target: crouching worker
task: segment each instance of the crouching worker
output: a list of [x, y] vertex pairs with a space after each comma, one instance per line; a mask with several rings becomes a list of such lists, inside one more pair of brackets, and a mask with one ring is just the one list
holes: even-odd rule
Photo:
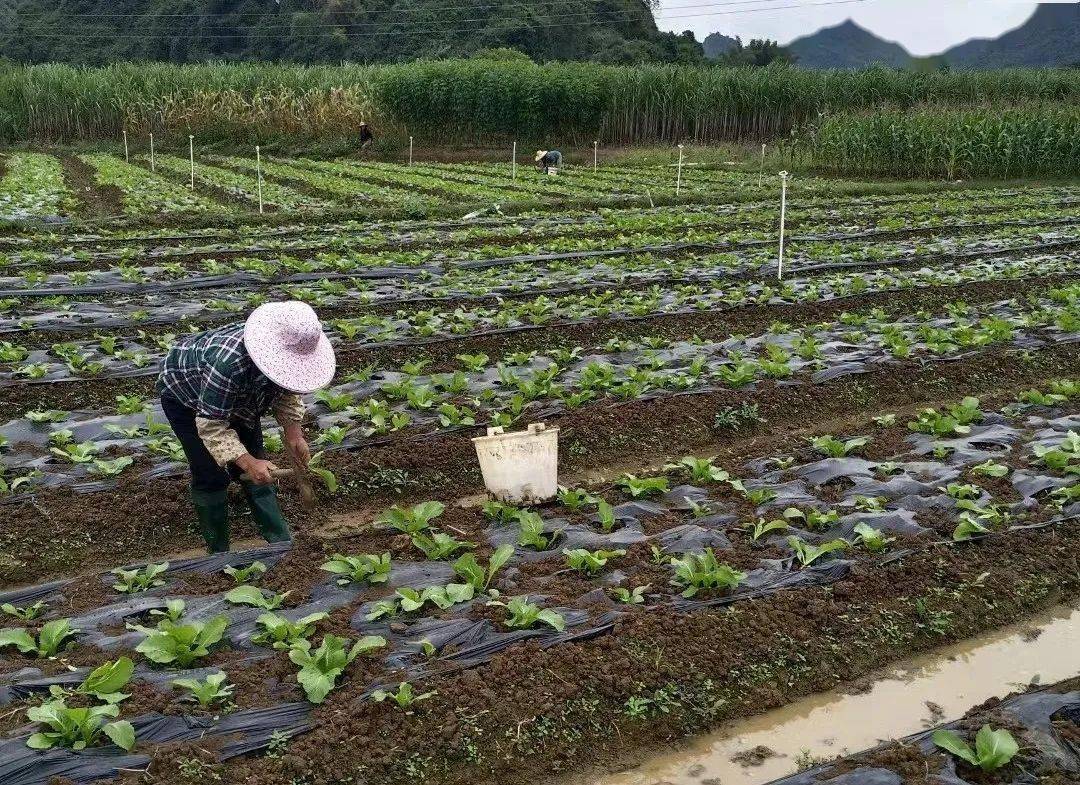
[[178, 340], [166, 357], [157, 384], [163, 411], [183, 448], [191, 469], [191, 495], [209, 553], [229, 551], [228, 485], [238, 479], [260, 534], [271, 543], [290, 540], [289, 527], [278, 505], [273, 475], [274, 465], [266, 459], [261, 422], [262, 416], [271, 410], [284, 431], [284, 445], [297, 467], [307, 466], [311, 454], [301, 426], [305, 411], [300, 394], [312, 392], [329, 384], [337, 368], [334, 351], [312, 307], [302, 302], [267, 303], [254, 310], [246, 321]]
[[562, 163], [562, 153], [557, 150], [546, 151], [542, 150], [538, 150], [535, 157], [535, 160], [538, 170], [548, 173], [552, 170], [558, 170]]

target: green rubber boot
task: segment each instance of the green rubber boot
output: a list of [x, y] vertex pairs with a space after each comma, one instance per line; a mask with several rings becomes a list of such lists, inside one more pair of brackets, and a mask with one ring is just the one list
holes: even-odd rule
[[229, 551], [230, 542], [228, 492], [224, 490], [215, 492], [208, 492], [191, 489], [191, 496], [199, 521], [201, 533], [207, 545], [210, 554]]
[[288, 524], [281, 511], [277, 501], [277, 488], [273, 485], [255, 485], [251, 483], [241, 482], [243, 491], [260, 534], [270, 543], [290, 541], [291, 536]]

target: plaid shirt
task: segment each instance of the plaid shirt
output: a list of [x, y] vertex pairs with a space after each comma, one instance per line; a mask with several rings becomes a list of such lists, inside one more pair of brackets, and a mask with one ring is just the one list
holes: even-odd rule
[[246, 351], [243, 341], [244, 324], [240, 323], [208, 331], [180, 340], [173, 346], [164, 360], [157, 384], [158, 394], [171, 396], [203, 419], [257, 423], [285, 393], [258, 370]]

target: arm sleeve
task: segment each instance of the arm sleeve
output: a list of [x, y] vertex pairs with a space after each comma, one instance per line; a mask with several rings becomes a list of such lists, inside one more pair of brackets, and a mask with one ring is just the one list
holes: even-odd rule
[[291, 393], [285, 393], [274, 401], [272, 409], [276, 420], [282, 427], [294, 423], [302, 423], [306, 412], [306, 408], [301, 397]]
[[223, 467], [245, 454], [247, 450], [242, 444], [236, 431], [232, 429], [226, 421], [197, 416], [195, 421], [198, 434], [208, 451], [217, 463]]

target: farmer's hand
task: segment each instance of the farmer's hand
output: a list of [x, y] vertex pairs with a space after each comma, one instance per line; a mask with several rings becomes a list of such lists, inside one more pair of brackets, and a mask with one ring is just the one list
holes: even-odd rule
[[246, 453], [235, 460], [236, 465], [249, 477], [251, 482], [256, 485], [269, 485], [275, 482], [271, 472], [277, 468], [272, 462], [256, 458]]
[[291, 456], [297, 465], [301, 467], [307, 467], [311, 458], [310, 448], [303, 431], [299, 423], [291, 423], [284, 428], [284, 440], [285, 446]]

